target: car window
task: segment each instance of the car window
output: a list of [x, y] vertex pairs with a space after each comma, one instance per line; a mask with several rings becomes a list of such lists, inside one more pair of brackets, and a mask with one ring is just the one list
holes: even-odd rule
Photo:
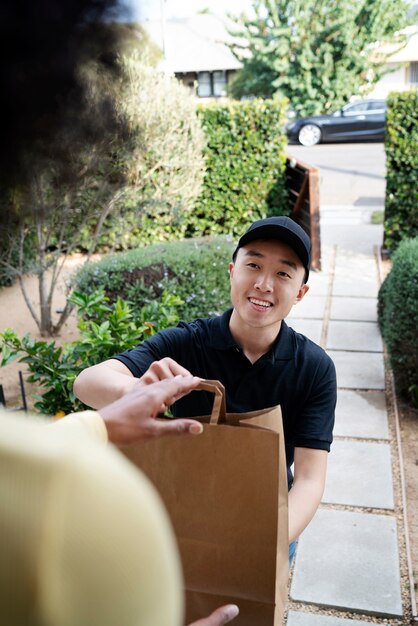
[[370, 102], [368, 106], [368, 110], [370, 111], [371, 110], [375, 111], [377, 110], [384, 111], [386, 108], [386, 103], [383, 101], [377, 101], [373, 102]]
[[346, 106], [343, 110], [345, 115], [350, 114], [355, 114], [360, 113], [366, 111], [368, 107], [368, 103], [366, 102], [360, 102], [350, 105]]

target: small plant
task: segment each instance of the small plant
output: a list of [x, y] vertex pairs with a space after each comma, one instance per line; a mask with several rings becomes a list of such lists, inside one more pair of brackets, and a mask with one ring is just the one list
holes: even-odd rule
[[35, 409], [46, 415], [63, 415], [86, 407], [74, 396], [73, 389], [74, 380], [81, 370], [89, 366], [96, 364], [140, 343], [160, 329], [175, 325], [178, 320], [177, 307], [183, 303], [177, 296], [164, 292], [159, 302], [155, 301], [145, 306], [137, 314], [133, 305], [118, 298], [112, 306], [103, 292], [95, 292], [90, 295], [75, 292], [71, 297], [72, 304], [78, 307], [80, 339], [61, 347], [54, 342], [32, 340], [28, 334], [21, 338], [10, 328], [0, 334], [1, 346], [1, 367], [16, 359], [27, 364], [30, 372], [28, 382], [35, 383], [47, 390], [44, 394], [36, 396]]
[[371, 224], [376, 225], [378, 225], [383, 224], [384, 220], [384, 212], [380, 210], [376, 210], [372, 212], [371, 217]]

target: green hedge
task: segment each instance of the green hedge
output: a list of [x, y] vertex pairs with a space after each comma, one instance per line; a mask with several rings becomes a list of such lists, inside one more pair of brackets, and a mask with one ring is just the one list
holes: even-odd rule
[[[205, 149], [206, 169], [202, 190], [192, 211], [182, 211], [180, 206], [173, 220], [165, 207], [159, 214], [157, 206], [150, 215], [140, 213], [138, 207], [132, 206], [124, 215], [125, 236], [117, 244], [125, 249], [151, 243], [222, 234], [237, 237], [256, 219], [270, 215], [289, 214], [285, 176], [286, 152], [287, 139], [285, 129], [287, 99], [255, 100], [222, 104], [215, 102], [204, 105], [198, 105], [197, 110], [207, 142]], [[104, 249], [114, 244], [111, 226], [103, 232], [102, 245]]]
[[401, 241], [406, 238], [412, 238], [418, 236], [418, 90], [390, 94], [387, 101], [387, 113], [385, 142], [387, 171], [386, 178], [385, 218], [384, 227], [384, 247], [390, 251], [394, 251]]
[[206, 171], [202, 192], [198, 199], [193, 215], [189, 217], [187, 236], [197, 236], [221, 233], [235, 236], [243, 232], [248, 225], [258, 218], [268, 215], [289, 214], [284, 174], [286, 159], [285, 148], [287, 140], [284, 128], [287, 103], [286, 99], [276, 100], [264, 100], [256, 99], [251, 101], [220, 104], [199, 105], [198, 110], [207, 139], [206, 156]]
[[228, 265], [234, 248], [232, 241], [225, 237], [218, 237], [157, 244], [129, 251], [108, 255], [98, 262], [85, 265], [74, 279], [76, 291], [88, 294], [102, 288], [113, 303], [119, 297], [131, 302], [139, 311], [144, 305], [160, 299], [164, 291], [182, 298], [183, 304], [176, 307], [180, 317], [186, 320], [219, 314], [230, 306]]
[[393, 257], [392, 269], [380, 288], [378, 303], [379, 322], [394, 374], [398, 392], [418, 407], [418, 262], [418, 237], [401, 242]]

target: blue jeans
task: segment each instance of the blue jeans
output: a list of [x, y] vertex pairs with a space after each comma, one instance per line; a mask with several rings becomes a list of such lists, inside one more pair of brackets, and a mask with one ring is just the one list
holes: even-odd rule
[[297, 540], [295, 540], [289, 544], [289, 568], [291, 567], [292, 563], [295, 553], [297, 544]]

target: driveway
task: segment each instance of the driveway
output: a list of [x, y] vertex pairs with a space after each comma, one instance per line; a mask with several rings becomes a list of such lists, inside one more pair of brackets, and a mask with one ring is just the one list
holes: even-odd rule
[[320, 169], [320, 191], [321, 207], [352, 206], [372, 210], [383, 209], [385, 192], [385, 152], [383, 143], [348, 143], [346, 144], [320, 144], [311, 148], [290, 144], [287, 149], [288, 154]]

